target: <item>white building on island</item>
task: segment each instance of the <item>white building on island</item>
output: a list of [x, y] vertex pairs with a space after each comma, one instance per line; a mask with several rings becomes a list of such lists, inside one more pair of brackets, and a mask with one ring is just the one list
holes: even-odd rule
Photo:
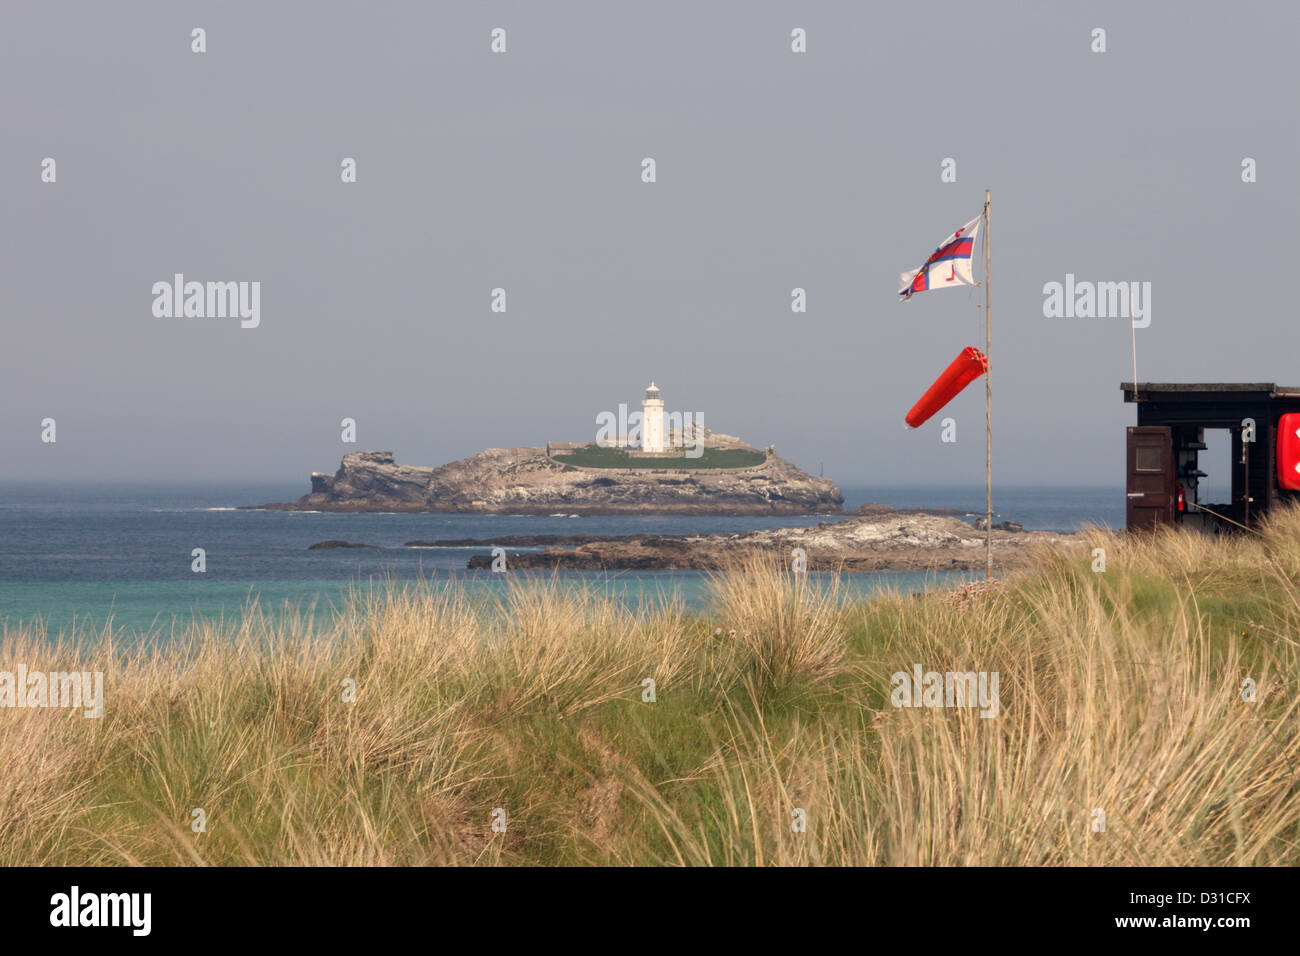
[[646, 390], [642, 405], [642, 426], [641, 449], [646, 452], [664, 452], [666, 448], [664, 438], [664, 403], [653, 380]]
[[548, 456], [568, 454], [590, 443], [601, 448], [616, 448], [633, 457], [699, 457], [706, 447], [713, 448], [758, 451], [736, 437], [715, 432], [703, 424], [703, 414], [696, 412], [666, 412], [659, 387], [652, 381], [645, 391], [640, 410], [629, 410], [627, 403], [619, 403], [617, 411], [600, 411], [595, 417], [597, 432], [594, 442], [547, 442]]

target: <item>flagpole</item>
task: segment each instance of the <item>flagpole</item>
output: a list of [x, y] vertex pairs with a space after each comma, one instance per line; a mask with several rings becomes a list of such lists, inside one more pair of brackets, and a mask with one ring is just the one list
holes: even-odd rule
[[992, 442], [991, 431], [991, 301], [990, 278], [991, 266], [990, 243], [991, 236], [990, 225], [990, 216], [991, 194], [987, 188], [984, 212], [985, 239], [986, 341], [986, 440], [986, 580], [992, 578], [993, 559], [992, 554], [992, 532], [991, 459]]

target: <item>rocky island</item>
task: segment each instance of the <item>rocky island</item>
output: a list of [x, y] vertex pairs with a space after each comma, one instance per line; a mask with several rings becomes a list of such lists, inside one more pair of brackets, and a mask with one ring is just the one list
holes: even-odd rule
[[626, 403], [596, 415], [597, 433], [594, 442], [549, 442], [543, 447], [492, 448], [437, 468], [399, 465], [390, 451], [349, 452], [335, 474], [312, 473], [310, 492], [295, 502], [264, 505], [267, 509], [350, 512], [450, 512], [496, 514], [631, 514], [798, 515], [842, 513], [844, 497], [829, 479], [812, 476], [775, 454], [774, 445], [760, 451], [737, 437], [715, 432], [694, 412], [667, 412], [660, 390], [652, 380], [645, 392], [640, 411], [629, 412]]
[[437, 467], [401, 465], [388, 450], [347, 453], [335, 474], [313, 473], [310, 492], [294, 502], [257, 506], [277, 510], [353, 512], [443, 512], [529, 514], [678, 514], [773, 515], [836, 514], [843, 512], [843, 495], [831, 480], [810, 475], [771, 451], [763, 452], [743, 446], [710, 446], [700, 458], [639, 456], [593, 445], [487, 449], [474, 456]]

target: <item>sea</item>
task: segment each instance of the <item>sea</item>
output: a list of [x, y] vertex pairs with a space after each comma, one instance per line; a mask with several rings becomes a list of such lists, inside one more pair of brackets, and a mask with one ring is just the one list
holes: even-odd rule
[[[305, 613], [324, 621], [352, 592], [380, 587], [445, 587], [451, 584], [491, 594], [503, 588], [506, 575], [466, 569], [469, 555], [485, 553], [484, 547], [407, 548], [404, 542], [540, 534], [587, 534], [598, 535], [711, 533], [812, 525], [832, 516], [767, 517], [402, 514], [353, 514], [244, 510], [241, 506], [295, 499], [303, 493], [300, 484], [46, 484], [0, 482], [0, 626], [34, 625], [50, 636], [102, 633], [106, 626], [119, 634], [168, 634], [197, 619], [237, 622], [255, 601], [264, 613]], [[998, 487], [994, 502], [998, 518], [1018, 520], [1026, 529], [1069, 531], [1088, 524], [1123, 527], [1125, 498], [1122, 487]], [[544, 572], [570, 587], [591, 589], [631, 603], [677, 599], [693, 610], [707, 609], [709, 573], [689, 571], [615, 572]], [[951, 508], [976, 516], [984, 512], [985, 490], [982, 486], [843, 487], [848, 510], [868, 501], [903, 508]], [[913, 593], [969, 580], [967, 572], [846, 574], [840, 584], [854, 597], [867, 597], [887, 589]], [[374, 549], [309, 550], [310, 544], [331, 539], [374, 545]], [[205, 571], [193, 571], [196, 548], [202, 548]]]

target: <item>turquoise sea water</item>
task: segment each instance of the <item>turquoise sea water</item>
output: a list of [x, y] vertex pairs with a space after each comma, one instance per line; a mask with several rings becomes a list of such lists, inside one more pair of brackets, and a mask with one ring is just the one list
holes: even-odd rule
[[[51, 634], [71, 629], [96, 631], [108, 621], [129, 632], [168, 628], [194, 619], [236, 619], [251, 599], [268, 612], [315, 607], [319, 614], [339, 605], [349, 589], [395, 585], [445, 587], [451, 580], [474, 592], [490, 593], [503, 586], [502, 575], [466, 570], [467, 559], [485, 548], [404, 548], [405, 541], [529, 534], [598, 534], [736, 532], [760, 528], [813, 525], [829, 516], [786, 517], [612, 516], [584, 517], [359, 514], [355, 515], [237, 510], [237, 506], [295, 499], [303, 489], [280, 485], [88, 486], [3, 483], [0, 487], [0, 620], [10, 624], [42, 622]], [[1123, 489], [1054, 489], [1002, 489], [994, 502], [999, 515], [1021, 521], [1028, 528], [1068, 530], [1085, 523], [1122, 525]], [[705, 608], [707, 575], [697, 571], [558, 573], [565, 586], [595, 588], [632, 603], [675, 594], [691, 608]], [[849, 508], [868, 500], [903, 507], [947, 507], [983, 512], [983, 486], [942, 488], [844, 488]], [[938, 585], [950, 586], [970, 576], [950, 573], [846, 574], [843, 583], [851, 595], [867, 597], [889, 587], [907, 593]], [[330, 538], [376, 545], [375, 549], [310, 551], [308, 545]], [[191, 571], [192, 549], [204, 548], [207, 571]]]
[[[378, 578], [359, 583], [330, 580], [106, 582], [7, 582], [0, 584], [0, 619], [11, 625], [21, 622], [44, 625], [47, 634], [76, 632], [83, 640], [97, 637], [110, 620], [114, 631], [167, 634], [198, 618], [236, 623], [253, 600], [270, 616], [311, 611], [318, 625], [324, 625], [350, 594], [386, 587], [428, 588], [463, 587], [470, 596], [500, 597], [506, 586], [505, 577], [487, 572], [418, 582], [386, 582]], [[695, 572], [667, 571], [663, 572], [570, 572], [557, 575], [564, 586], [584, 589], [624, 601], [631, 606], [677, 597], [690, 609], [702, 611], [708, 607], [706, 577]], [[954, 586], [974, 576], [964, 572], [895, 572], [844, 576], [839, 583], [844, 596], [862, 600], [890, 589], [909, 594], [938, 586]], [[813, 574], [810, 582], [830, 586], [829, 575]], [[549, 582], [550, 573], [525, 576]]]

